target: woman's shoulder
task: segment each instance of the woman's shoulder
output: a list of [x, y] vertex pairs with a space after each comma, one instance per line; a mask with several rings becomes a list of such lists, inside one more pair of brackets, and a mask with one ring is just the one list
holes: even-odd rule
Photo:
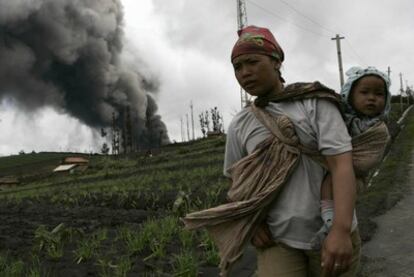
[[253, 115], [248, 106], [247, 106], [243, 108], [234, 115], [229, 125], [229, 128], [238, 129], [242, 126], [251, 121]]
[[294, 101], [296, 100], [317, 99], [323, 99], [333, 103], [339, 107], [341, 100], [341, 96], [332, 89], [324, 85], [318, 81], [313, 82], [300, 82], [294, 83], [287, 85], [284, 89], [284, 93], [286, 100], [290, 100]]

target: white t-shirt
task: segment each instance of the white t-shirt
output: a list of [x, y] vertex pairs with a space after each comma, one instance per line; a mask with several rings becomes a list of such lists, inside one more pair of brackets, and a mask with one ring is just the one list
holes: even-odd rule
[[[272, 206], [268, 215], [267, 222], [272, 233], [274, 240], [282, 242], [292, 247], [302, 249], [311, 249], [311, 240], [323, 224], [320, 212], [320, 187], [326, 172], [320, 165], [305, 155], [301, 155], [298, 165]], [[287, 115], [293, 123], [297, 135], [302, 145], [319, 150], [322, 155], [334, 155], [352, 151], [351, 138], [348, 133], [346, 126], [336, 106], [327, 100], [317, 99], [308, 99], [304, 100], [275, 103], [270, 103], [265, 109], [275, 115]], [[259, 143], [271, 135], [269, 131], [264, 127], [249, 109], [245, 108], [233, 118], [228, 130], [224, 163], [224, 175], [230, 178], [229, 168], [235, 163], [247, 155], [251, 154]]]

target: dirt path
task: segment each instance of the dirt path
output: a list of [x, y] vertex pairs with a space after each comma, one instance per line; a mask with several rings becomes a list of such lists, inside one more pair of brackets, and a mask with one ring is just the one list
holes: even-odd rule
[[[378, 229], [372, 239], [363, 246], [363, 254], [367, 259], [362, 272], [362, 276], [391, 277], [410, 277], [414, 276], [414, 164], [411, 164], [411, 168], [410, 175], [408, 179], [409, 185], [409, 191], [403, 199], [393, 208], [383, 215], [374, 219], [378, 225]], [[412, 154], [414, 159], [414, 151]]]

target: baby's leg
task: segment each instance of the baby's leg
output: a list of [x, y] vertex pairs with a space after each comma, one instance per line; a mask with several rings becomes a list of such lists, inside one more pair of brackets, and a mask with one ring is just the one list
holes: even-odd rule
[[328, 173], [325, 177], [321, 185], [321, 198], [320, 202], [321, 210], [321, 216], [324, 223], [320, 230], [317, 233], [311, 242], [314, 249], [321, 248], [322, 244], [328, 233], [332, 225], [334, 213], [333, 206], [333, 201], [332, 180], [331, 175]]
[[321, 199], [320, 203], [321, 207], [321, 216], [325, 224], [329, 230], [332, 225], [334, 213], [333, 201], [333, 197], [332, 180], [331, 175], [328, 173], [325, 177], [321, 185]]

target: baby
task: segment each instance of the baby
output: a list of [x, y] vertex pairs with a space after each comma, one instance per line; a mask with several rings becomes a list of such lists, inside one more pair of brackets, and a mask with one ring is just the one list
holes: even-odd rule
[[[390, 85], [390, 81], [387, 75], [373, 67], [361, 68], [357, 67], [353, 67], [346, 72], [348, 78], [341, 91], [344, 110], [344, 116], [350, 135], [353, 137], [360, 135], [378, 123], [385, 120], [391, 108], [391, 95], [389, 89]], [[314, 247], [320, 247], [330, 228], [334, 217], [334, 205], [331, 175], [328, 173], [321, 185], [321, 215], [324, 225], [312, 241]], [[354, 230], [357, 224], [355, 215], [351, 228]], [[386, 150], [384, 145], [382, 151]]]

